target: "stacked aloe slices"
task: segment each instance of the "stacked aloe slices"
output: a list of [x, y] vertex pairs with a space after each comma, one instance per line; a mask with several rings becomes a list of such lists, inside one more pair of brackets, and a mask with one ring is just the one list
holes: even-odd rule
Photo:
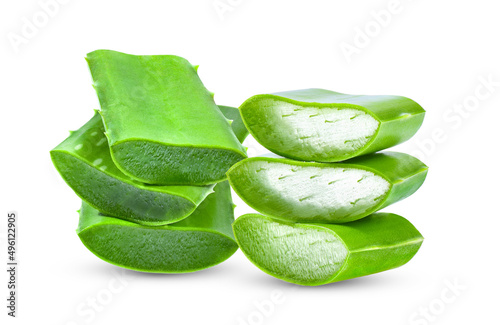
[[99, 50], [88, 54], [87, 59], [101, 107], [90, 120], [51, 151], [52, 161], [64, 180], [83, 201], [77, 233], [85, 246], [99, 258], [119, 266], [144, 272], [175, 273], [196, 271], [218, 264], [230, 257], [238, 249], [231, 227], [234, 217], [230, 188], [225, 173], [235, 163], [246, 158], [246, 151], [241, 144], [248, 134], [236, 108], [215, 105], [212, 95], [203, 85], [197, 74], [197, 68], [181, 57], [168, 55], [138, 56], [105, 50]]
[[[399, 96], [353, 96], [320, 89], [309, 89], [254, 96], [243, 103], [239, 109], [217, 105], [198, 77], [197, 68], [181, 57], [168, 55], [138, 56], [105, 50], [88, 53], [87, 59], [101, 107], [90, 120], [51, 151], [52, 161], [64, 180], [82, 200], [77, 232], [84, 245], [98, 257], [115, 265], [144, 272], [179, 273], [204, 269], [222, 262], [231, 256], [239, 247], [256, 266], [277, 278], [303, 285], [319, 285], [376, 273], [403, 265], [415, 255], [424, 238], [409, 221], [395, 214], [375, 212], [414, 194], [426, 179], [427, 166], [407, 153], [379, 152], [410, 139], [422, 124], [425, 112], [415, 101]], [[242, 144], [248, 133], [276, 155], [248, 158]], [[263, 214], [246, 214], [235, 220], [230, 185], [248, 205]]]
[[401, 96], [359, 96], [343, 94], [321, 89], [306, 89], [251, 97], [239, 107], [244, 123], [257, 142], [279, 156], [252, 157], [238, 162], [227, 173], [231, 185], [235, 191], [248, 205], [264, 215], [250, 214], [239, 217], [232, 225], [238, 245], [251, 262], [268, 274], [289, 282], [304, 285], [320, 285], [385, 271], [405, 264], [415, 255], [422, 243], [423, 237], [409, 221], [395, 214], [375, 212], [413, 194], [424, 182], [428, 167], [416, 158], [403, 153], [378, 151], [394, 146], [411, 138], [422, 124], [425, 112], [416, 102]]

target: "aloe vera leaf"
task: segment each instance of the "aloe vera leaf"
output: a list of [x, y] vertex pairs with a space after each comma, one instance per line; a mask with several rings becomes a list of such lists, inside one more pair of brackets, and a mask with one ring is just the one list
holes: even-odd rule
[[428, 170], [427, 166], [416, 158], [407, 154], [394, 152], [382, 152], [359, 157], [340, 163], [321, 163], [296, 161], [284, 158], [262, 157], [248, 158], [234, 165], [228, 172], [228, 178], [233, 189], [249, 206], [262, 213], [277, 218], [297, 222], [344, 223], [362, 218], [380, 209], [405, 198], [417, 191], [424, 181]]
[[118, 266], [138, 271], [160, 273], [182, 273], [195, 271], [208, 268], [224, 261], [232, 255], [238, 248], [231, 229], [231, 224], [234, 220], [234, 206], [232, 202], [229, 184], [225, 181], [216, 185], [213, 193], [209, 195], [189, 217], [177, 223], [155, 227], [141, 225], [127, 221], [102, 215], [95, 209], [83, 202], [80, 212], [80, 219], [77, 233], [84, 245], [95, 255], [105, 261]]
[[135, 181], [120, 171], [112, 161], [107, 140], [104, 134], [104, 127], [100, 116], [97, 112], [90, 120], [78, 130], [71, 133], [69, 137], [50, 152], [53, 163], [66, 183], [71, 187], [80, 198], [91, 206], [108, 215], [147, 225], [160, 225], [178, 221], [188, 216], [213, 190], [214, 185], [200, 186], [150, 186]]
[[108, 50], [98, 50], [88, 54], [87, 59], [101, 106], [101, 111], [113, 160], [120, 170], [131, 177], [145, 183], [165, 185], [203, 185], [216, 183], [225, 179], [225, 173], [229, 167], [246, 156], [245, 150], [231, 129], [230, 124], [217, 107], [210, 92], [205, 88], [198, 76], [195, 68], [186, 60], [181, 57], [170, 55], [136, 56]]
[[234, 133], [240, 142], [241, 144], [245, 140], [249, 133], [244, 124], [242, 120], [241, 115], [238, 108], [228, 106], [218, 105], [219, 108], [226, 118], [232, 121], [231, 126]]
[[[79, 130], [72, 132], [68, 138], [51, 151], [52, 160], [56, 168], [67, 183], [82, 200], [105, 214], [146, 225], [161, 225], [176, 222], [188, 216], [212, 191], [214, 185], [198, 186], [157, 186], [147, 185], [137, 182], [121, 172], [115, 165], [110, 156], [108, 142], [104, 135], [104, 128], [100, 115], [96, 112], [94, 116], [83, 126]], [[244, 140], [248, 132], [242, 125], [241, 117], [237, 108], [225, 106], [221, 110], [227, 118], [233, 120], [232, 126], [236, 135]]]
[[253, 96], [243, 103], [240, 108], [243, 120], [247, 128], [257, 141], [269, 150], [279, 155], [289, 158], [308, 161], [329, 162], [341, 161], [357, 156], [371, 153], [394, 146], [407, 140], [415, 134], [423, 122], [425, 112], [420, 105], [408, 98], [397, 96], [376, 96], [348, 95], [322, 89], [305, 89]]
[[246, 128], [242, 120], [242, 118], [238, 108], [228, 106], [218, 105], [218, 107], [225, 117], [230, 121], [233, 132], [239, 141], [243, 143], [246, 138], [249, 134], [249, 132]]
[[288, 282], [302, 285], [315, 286], [363, 276], [395, 268], [405, 264], [415, 255], [422, 243], [423, 237], [413, 225], [403, 217], [388, 213], [377, 213], [363, 219], [346, 224], [304, 224], [284, 222], [256, 214], [248, 214], [240, 217], [232, 224], [237, 243], [248, 259], [259, 268], [270, 275]]

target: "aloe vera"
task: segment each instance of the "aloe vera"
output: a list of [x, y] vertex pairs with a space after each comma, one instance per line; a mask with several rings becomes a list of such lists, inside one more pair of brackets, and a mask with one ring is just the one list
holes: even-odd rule
[[102, 215], [95, 209], [83, 202], [80, 211], [80, 219], [77, 233], [84, 245], [94, 254], [105, 261], [118, 266], [139, 271], [159, 273], [180, 273], [196, 271], [207, 268], [222, 262], [231, 256], [238, 248], [231, 229], [231, 224], [234, 220], [234, 206], [232, 202], [229, 184], [225, 181], [216, 185], [213, 193], [208, 196], [190, 216], [180, 222], [168, 225], [155, 227], [141, 225], [127, 221]]
[[203, 185], [216, 183], [225, 179], [225, 173], [229, 167], [246, 156], [245, 150], [231, 129], [230, 123], [218, 109], [209, 91], [205, 88], [197, 74], [196, 69], [186, 60], [178, 56], [168, 55], [136, 56], [108, 50], [98, 50], [88, 54], [87, 59], [101, 107], [101, 113], [104, 123], [112, 157], [117, 167], [125, 174], [143, 183], [166, 185]]
[[[214, 185], [198, 186], [158, 186], [148, 185], [138, 182], [121, 172], [115, 165], [110, 155], [109, 147], [100, 115], [96, 112], [94, 116], [83, 126], [79, 130], [72, 132], [68, 138], [51, 151], [52, 161], [62, 177], [81, 199], [91, 206], [108, 215], [146, 225], [161, 225], [179, 221], [188, 216], [212, 191]], [[246, 129], [239, 127], [242, 123], [238, 110], [233, 107], [224, 106], [221, 110], [227, 118], [233, 120], [232, 126], [237, 136], [243, 140], [249, 134]]]
[[245, 101], [240, 108], [244, 123], [250, 132], [259, 143], [276, 154], [289, 158], [308, 161], [327, 162], [341, 161], [357, 156], [371, 153], [394, 146], [407, 140], [413, 136], [422, 124], [425, 112], [420, 105], [408, 98], [399, 96], [375, 96], [349, 95], [322, 89], [306, 89], [253, 96]]
[[403, 217], [388, 213], [376, 213], [366, 218], [346, 224], [303, 224], [283, 222], [257, 214], [249, 214], [239, 217], [233, 224], [234, 233], [239, 246], [248, 259], [260, 269], [277, 278], [300, 285], [315, 286], [363, 276], [392, 269], [405, 264], [416, 254], [423, 241], [423, 237], [415, 227]]
[[249, 134], [249, 132], [246, 128], [242, 120], [241, 115], [238, 108], [228, 106], [218, 105], [220, 110], [227, 119], [231, 121], [231, 127], [238, 140], [243, 143], [246, 138]]
[[218, 107], [225, 117], [230, 121], [233, 132], [239, 141], [242, 144], [249, 134], [249, 132], [246, 128], [242, 120], [242, 118], [238, 108], [227, 106], [219, 105]]
[[135, 181], [120, 171], [115, 165], [111, 157], [107, 140], [104, 134], [104, 127], [100, 116], [97, 112], [90, 120], [78, 130], [71, 133], [69, 137], [51, 151], [51, 158], [56, 168], [64, 180], [75, 192], [79, 197], [91, 206], [108, 215], [147, 225], [160, 225], [178, 221], [188, 216], [213, 190], [214, 185], [198, 186], [152, 186]]
[[428, 167], [416, 158], [407, 154], [394, 152], [382, 152], [354, 158], [341, 163], [321, 163], [296, 161], [284, 158], [264, 157], [255, 157], [246, 159], [234, 165], [228, 172], [228, 178], [233, 189], [249, 206], [262, 213], [277, 218], [297, 222], [342, 223], [353, 221], [364, 217], [376, 211], [411, 195], [422, 185], [427, 174]]

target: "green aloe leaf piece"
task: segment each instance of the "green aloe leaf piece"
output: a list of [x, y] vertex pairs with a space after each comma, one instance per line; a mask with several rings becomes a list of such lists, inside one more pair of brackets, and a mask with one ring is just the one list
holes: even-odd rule
[[428, 167], [416, 158], [407, 154], [394, 152], [384, 152], [354, 158], [341, 163], [328, 163], [302, 162], [284, 158], [262, 157], [248, 158], [234, 165], [227, 173], [231, 185], [235, 191], [249, 206], [262, 213], [276, 218], [298, 222], [343, 223], [357, 220], [411, 195], [422, 185], [427, 174]]
[[231, 129], [230, 124], [217, 107], [210, 92], [204, 87], [194, 67], [186, 60], [178, 56], [168, 55], [136, 56], [108, 50], [98, 50], [88, 54], [87, 59], [101, 106], [101, 111], [113, 160], [122, 172], [144, 183], [166, 185], [203, 185], [216, 183], [225, 179], [225, 172], [236, 162], [246, 157], [245, 150]]
[[50, 152], [53, 163], [64, 180], [82, 200], [105, 214], [116, 217], [147, 225], [159, 225], [176, 222], [188, 216], [213, 190], [214, 185], [200, 186], [153, 186], [137, 182], [121, 172], [115, 165], [111, 157], [107, 140], [104, 134], [104, 127], [100, 116], [97, 112], [90, 120], [78, 130], [71, 133], [69, 137]]
[[[136, 181], [121, 172], [115, 165], [110, 155], [109, 146], [104, 133], [104, 127], [100, 115], [96, 112], [94, 116], [83, 126], [79, 130], [72, 132], [68, 138], [51, 151], [52, 160], [56, 168], [67, 183], [82, 200], [105, 214], [146, 225], [162, 225], [179, 221], [191, 214], [194, 210], [212, 191], [214, 185], [198, 186], [161, 186], [147, 185]], [[227, 118], [233, 120], [232, 126], [237, 136], [244, 140], [248, 133], [247, 129], [239, 127], [243, 124], [237, 108], [225, 106], [221, 110]]]
[[219, 108], [226, 118], [232, 121], [231, 126], [234, 133], [242, 144], [246, 138], [249, 134], [249, 132], [246, 128], [243, 122], [240, 114], [239, 109], [232, 107], [228, 106], [218, 105]]
[[371, 153], [394, 146], [407, 140], [415, 134], [423, 122], [425, 112], [420, 105], [410, 99], [399, 96], [374, 96], [348, 95], [322, 89], [305, 89], [253, 96], [243, 103], [240, 108], [244, 123], [257, 141], [274, 153], [289, 158], [308, 161], [329, 162], [341, 161], [357, 156]]
[[282, 280], [302, 285], [315, 286], [344, 280], [371, 274], [395, 268], [405, 264], [416, 254], [423, 241], [423, 237], [413, 225], [403, 217], [388, 213], [376, 213], [366, 218], [346, 224], [303, 224], [283, 222], [257, 214], [249, 214], [239, 217], [233, 224], [234, 233], [239, 246], [248, 259], [263, 271]]
[[80, 220], [77, 232], [84, 245], [94, 254], [105, 261], [118, 266], [139, 271], [159, 273], [180, 273], [196, 271], [210, 267], [223, 262], [233, 254], [238, 248], [231, 229], [231, 224], [234, 220], [234, 206], [232, 202], [229, 184], [225, 181], [216, 185], [213, 193], [209, 195], [189, 217], [177, 223], [159, 227], [145, 226], [123, 220], [102, 215], [95, 209], [83, 202], [80, 212]]

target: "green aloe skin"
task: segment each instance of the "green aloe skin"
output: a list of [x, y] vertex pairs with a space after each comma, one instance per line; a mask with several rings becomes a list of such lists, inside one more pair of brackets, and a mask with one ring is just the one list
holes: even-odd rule
[[315, 223], [343, 223], [357, 220], [407, 197], [417, 191], [424, 181], [428, 170], [427, 166], [416, 158], [407, 154], [394, 152], [382, 152], [354, 158], [341, 163], [321, 163], [296, 161], [284, 158], [262, 157], [248, 158], [234, 165], [227, 173], [232, 188], [249, 206], [262, 213], [280, 219], [294, 222]]
[[188, 218], [173, 224], [155, 227], [145, 226], [100, 214], [97, 210], [83, 202], [80, 212], [80, 219], [77, 233], [84, 245], [94, 254], [105, 261], [118, 266], [138, 271], [158, 273], [180, 273], [191, 272], [207, 268], [223, 262], [233, 254], [238, 248], [233, 235], [231, 224], [234, 220], [234, 206], [231, 199], [229, 183], [225, 181], [215, 185], [214, 193], [210, 194]]
[[73, 189], [78, 196], [88, 204], [105, 214], [146, 225], [161, 225], [175, 222], [183, 219], [193, 212], [196, 208], [213, 190], [214, 185], [200, 186], [152, 186], [135, 181], [120, 171], [115, 165], [111, 157], [108, 143], [104, 133], [104, 127], [100, 116], [97, 112], [90, 120], [78, 130], [71, 133], [69, 137], [50, 152], [53, 163], [66, 183]]
[[[115, 165], [111, 157], [107, 140], [104, 134], [105, 130], [100, 115], [96, 112], [94, 116], [83, 126], [79, 130], [72, 132], [68, 138], [51, 151], [52, 161], [62, 177], [81, 199], [91, 206], [107, 215], [120, 218], [145, 225], [162, 225], [179, 221], [191, 214], [194, 210], [212, 191], [214, 185], [198, 186], [161, 186], [147, 185], [136, 181], [121, 172]], [[237, 137], [244, 140], [249, 132], [244, 128], [237, 108], [225, 106], [221, 106], [221, 110], [227, 118], [233, 121], [232, 126]]]
[[270, 151], [288, 158], [307, 161], [328, 162], [336, 162], [371, 153], [394, 146], [411, 138], [421, 126], [425, 113], [421, 106], [409, 98], [398, 96], [376, 96], [348, 95], [322, 89], [305, 89], [253, 96], [245, 101], [240, 108], [244, 123], [256, 140]]
[[240, 114], [239, 109], [232, 107], [228, 106], [218, 105], [220, 110], [227, 119], [231, 121], [231, 127], [238, 140], [243, 143], [246, 138], [249, 134], [249, 132], [246, 128], [243, 122]]
[[197, 74], [196, 69], [186, 60], [178, 56], [168, 55], [136, 56], [108, 50], [98, 50], [88, 54], [87, 59], [101, 106], [101, 113], [104, 123], [112, 157], [117, 167], [125, 174], [144, 183], [164, 185], [203, 185], [216, 183], [225, 179], [225, 172], [236, 162], [246, 157], [245, 150], [231, 129], [230, 123], [223, 115], [217, 107], [210, 92], [205, 88]]
[[423, 237], [413, 225], [403, 217], [388, 213], [376, 213], [366, 218], [346, 224], [302, 224], [277, 221], [265, 216], [254, 214], [240, 216], [233, 224], [234, 233], [239, 246], [248, 259], [259, 268], [270, 275], [288, 282], [309, 286], [316, 286], [377, 273], [398, 267], [408, 262], [417, 252], [423, 241]]

